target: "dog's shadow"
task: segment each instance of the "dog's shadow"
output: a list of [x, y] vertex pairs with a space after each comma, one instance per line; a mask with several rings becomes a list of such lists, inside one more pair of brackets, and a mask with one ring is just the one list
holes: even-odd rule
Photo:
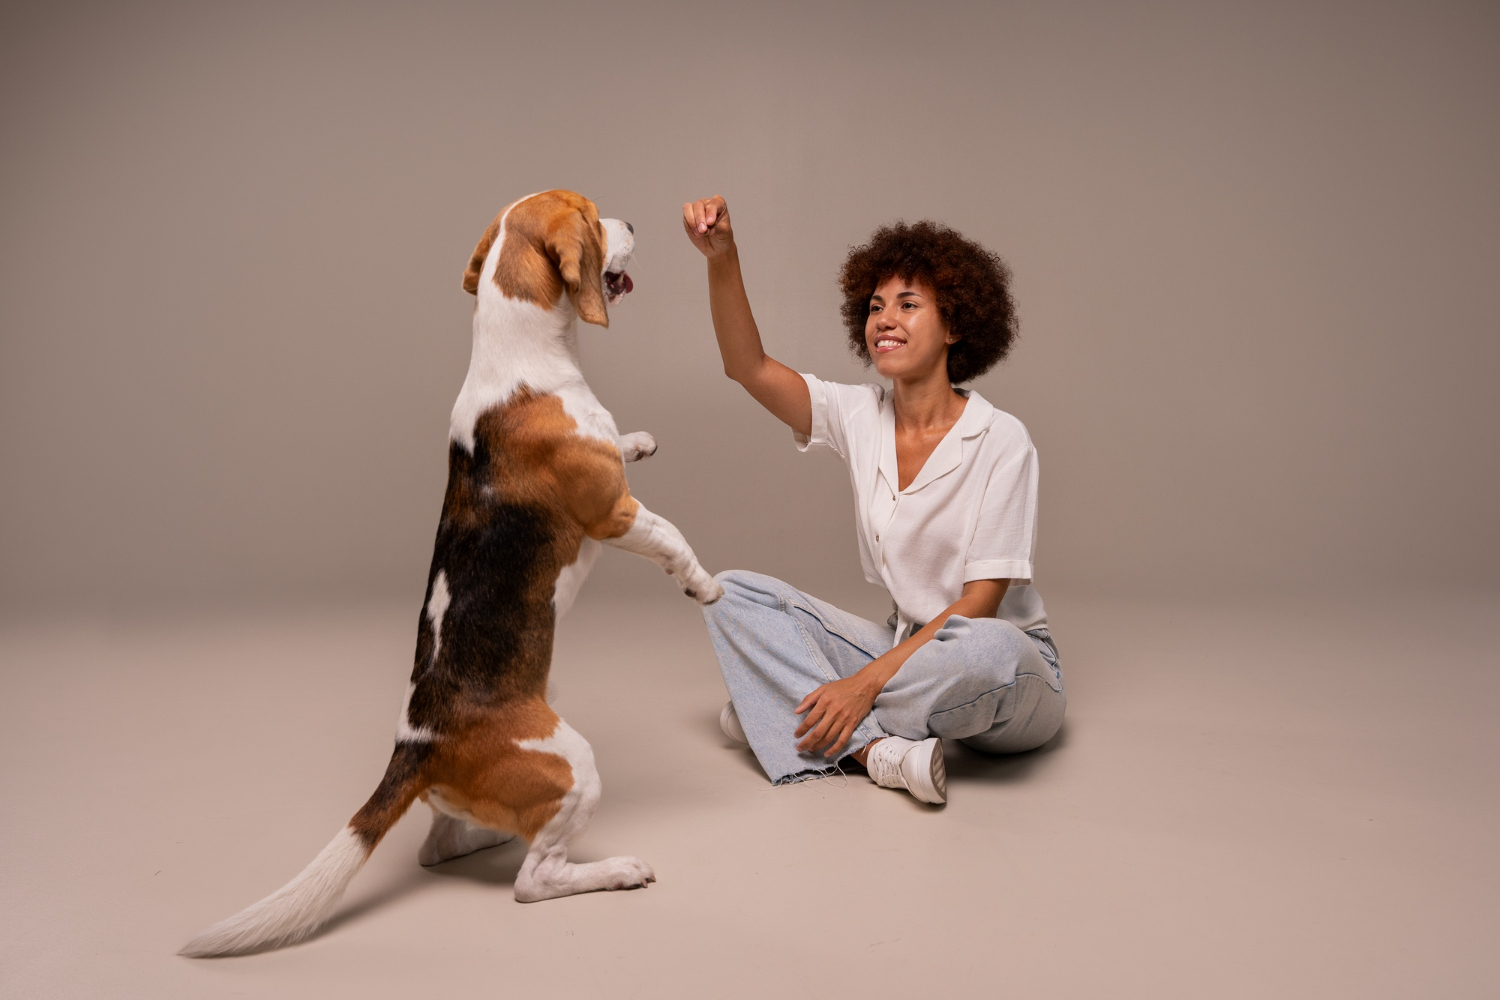
[[429, 867], [419, 866], [413, 857], [409, 869], [392, 882], [339, 911], [306, 940], [316, 940], [375, 911], [388, 906], [430, 884], [433, 876], [465, 879], [497, 887], [512, 888], [529, 847], [523, 838], [518, 837], [511, 841]]
[[[425, 873], [447, 878], [461, 878], [492, 885], [513, 887], [520, 868], [527, 854], [528, 846], [524, 839], [518, 836], [509, 842], [485, 849], [424, 869]], [[574, 858], [575, 862], [582, 859]]]

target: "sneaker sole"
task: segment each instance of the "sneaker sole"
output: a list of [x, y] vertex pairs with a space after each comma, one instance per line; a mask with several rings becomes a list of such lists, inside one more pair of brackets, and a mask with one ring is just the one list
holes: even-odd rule
[[719, 722], [722, 731], [726, 737], [744, 746], [749, 746], [749, 742], [744, 733], [743, 729], [733, 708], [732, 702], [725, 704], [721, 711]]
[[919, 759], [913, 761], [915, 774], [906, 775], [909, 791], [921, 801], [931, 804], [944, 804], [946, 800], [946, 765], [941, 740], [932, 737], [930, 744], [912, 749], [908, 754], [926, 754], [926, 762]]

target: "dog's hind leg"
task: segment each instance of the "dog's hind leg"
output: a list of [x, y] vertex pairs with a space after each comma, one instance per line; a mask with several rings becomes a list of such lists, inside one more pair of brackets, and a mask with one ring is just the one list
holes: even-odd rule
[[433, 821], [427, 837], [418, 854], [419, 864], [428, 867], [481, 850], [507, 843], [515, 839], [516, 834], [489, 829], [446, 814], [433, 805]]
[[648, 510], [636, 500], [636, 510], [629, 529], [619, 536], [603, 538], [606, 543], [652, 560], [674, 577], [687, 595], [701, 604], [710, 604], [722, 597], [723, 589], [701, 565], [681, 533], [672, 523]]
[[622, 435], [619, 440], [619, 446], [624, 463], [631, 463], [652, 455], [657, 451], [658, 446], [654, 436], [647, 432], [641, 431]]
[[528, 902], [585, 892], [643, 887], [656, 878], [650, 866], [635, 857], [614, 857], [591, 863], [571, 863], [566, 860], [569, 844], [587, 828], [600, 799], [600, 783], [590, 746], [575, 730], [559, 719], [555, 732], [547, 739], [523, 741], [521, 747], [562, 757], [572, 769], [572, 785], [561, 798], [530, 807], [517, 814], [524, 833], [535, 823], [541, 826], [529, 834], [530, 848], [515, 881], [515, 896], [518, 901]]

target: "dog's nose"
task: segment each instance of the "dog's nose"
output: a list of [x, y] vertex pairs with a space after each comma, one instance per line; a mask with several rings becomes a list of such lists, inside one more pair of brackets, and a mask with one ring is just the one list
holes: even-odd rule
[[629, 232], [633, 235], [634, 231], [634, 227], [628, 220], [625, 224]]

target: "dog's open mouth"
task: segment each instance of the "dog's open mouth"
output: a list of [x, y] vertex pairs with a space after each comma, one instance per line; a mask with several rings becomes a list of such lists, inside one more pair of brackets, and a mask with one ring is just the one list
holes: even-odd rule
[[633, 282], [626, 271], [606, 272], [604, 276], [607, 299], [610, 305], [616, 304], [627, 294], [633, 290]]

